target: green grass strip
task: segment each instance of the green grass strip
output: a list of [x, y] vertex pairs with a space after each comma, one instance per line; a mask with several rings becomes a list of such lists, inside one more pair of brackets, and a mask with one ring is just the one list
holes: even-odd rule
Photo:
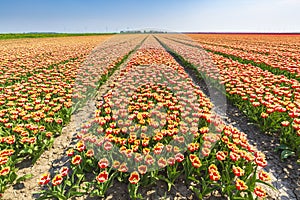
[[14, 39], [31, 38], [40, 38], [57, 37], [62, 37], [79, 36], [89, 36], [106, 35], [113, 35], [116, 33], [9, 33], [5, 34], [0, 34], [0, 40], [10, 39]]

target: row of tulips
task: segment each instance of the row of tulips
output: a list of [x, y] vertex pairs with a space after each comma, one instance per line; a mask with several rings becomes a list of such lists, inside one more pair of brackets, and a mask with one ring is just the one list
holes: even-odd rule
[[[245, 44], [242, 49], [240, 45], [231, 45], [227, 46], [226, 44], [222, 44], [218, 45], [211, 43], [206, 43], [204, 39], [196, 39], [200, 36], [191, 36], [197, 41], [202, 44], [200, 46], [206, 50], [210, 51], [231, 57], [241, 62], [253, 64], [258, 66], [265, 70], [271, 71], [273, 73], [278, 74], [282, 74], [292, 78], [297, 78], [295, 79], [300, 80], [300, 70], [299, 72], [300, 60], [299, 53], [295, 53], [299, 51], [298, 47], [294, 47], [295, 52], [289, 52], [287, 46], [285, 51], [269, 51], [266, 55], [262, 52], [257, 52], [252, 50], [252, 46], [249, 47]], [[267, 48], [267, 44], [265, 44], [263, 48]], [[189, 41], [196, 44], [194, 40]]]
[[[42, 149], [47, 147], [53, 142], [54, 127], [59, 130], [64, 122], [58, 113], [65, 104], [68, 109], [68, 103], [65, 99], [70, 98], [68, 83], [69, 76], [63, 77], [70, 72], [70, 68], [78, 67], [78, 61], [74, 61], [84, 55], [96, 44], [106, 38], [86, 38], [82, 43], [73, 38], [63, 39], [19, 40], [17, 41], [13, 40], [1, 41], [0, 69], [0, 131], [1, 129], [0, 140], [1, 153], [0, 156], [0, 196], [7, 186], [15, 181], [20, 181], [29, 176], [17, 177], [15, 165], [21, 161], [21, 157], [29, 154], [33, 155], [38, 153]], [[70, 60], [74, 62], [72, 64], [64, 65], [62, 63]], [[62, 74], [58, 73], [54, 66], [60, 67]], [[46, 131], [50, 128], [53, 131]], [[43, 98], [38, 98], [42, 95]]]
[[[279, 63], [279, 65], [283, 65], [285, 63], [288, 65], [295, 65], [299, 64], [300, 56], [299, 39], [299, 35], [280, 35], [276, 36], [272, 35], [270, 36], [266, 35], [264, 36], [250, 35], [246, 36], [238, 35], [210, 35], [206, 36], [198, 34], [200, 35], [190, 35], [191, 39], [193, 39], [203, 44], [211, 46], [211, 45], [239, 51], [235, 52], [243, 56], [253, 56], [258, 62], [262, 62], [267, 63], [270, 65]], [[261, 55], [261, 58], [258, 56]]]
[[[267, 131], [280, 134], [280, 139], [281, 143], [288, 146], [282, 146], [285, 150], [282, 155], [286, 156], [295, 154], [295, 152], [299, 155], [300, 151], [299, 147], [300, 143], [300, 84], [296, 79], [289, 79], [282, 75], [278, 76], [249, 64], [245, 65], [219, 55], [209, 53], [205, 56], [201, 55], [202, 50], [197, 47], [189, 45], [185, 45], [181, 42], [177, 42], [173, 40], [161, 39], [169, 48], [197, 67], [198, 72], [212, 80], [226, 87], [226, 93], [229, 99], [233, 102], [248, 116], [259, 124], [263, 131]], [[211, 59], [214, 64], [213, 66], [209, 65], [203, 67], [203, 58], [207, 59], [207, 64]]]
[[261, 169], [267, 165], [266, 157], [250, 145], [245, 134], [230, 126], [226, 126], [217, 115], [212, 112], [213, 104], [199, 89], [175, 60], [151, 35], [133, 55], [127, 64], [113, 81], [111, 88], [102, 96], [102, 100], [97, 103], [97, 108], [92, 119], [82, 124], [81, 130], [76, 134], [80, 140], [75, 146], [66, 152], [70, 158], [69, 165], [61, 168], [56, 174], [52, 175], [45, 173], [38, 182], [42, 188], [40, 192], [40, 198], [50, 198], [65, 199], [77, 196], [105, 196], [107, 189], [118, 181], [128, 184], [128, 193], [132, 199], [143, 198], [140, 194], [140, 187], [148, 185], [153, 185], [159, 180], [166, 181], [169, 191], [180, 175], [185, 175], [186, 182], [200, 199], [216, 190], [232, 199], [243, 197], [247, 199], [263, 198], [267, 195], [262, 184], [269, 185], [270, 178], [268, 174]]
[[[1, 151], [9, 151], [11, 154], [1, 156], [0, 169], [8, 172], [1, 175], [0, 188], [1, 195], [8, 186], [16, 181], [20, 181], [25, 178], [31, 176], [17, 177], [16, 170], [16, 165], [29, 156], [33, 158], [33, 162], [40, 156], [43, 151], [52, 145], [54, 136], [60, 133], [63, 126], [69, 119], [70, 115], [69, 110], [72, 104], [71, 99], [72, 95], [71, 91], [71, 87], [63, 73], [58, 73], [53, 70], [45, 70], [48, 71], [29, 78], [28, 81], [24, 80], [19, 83], [16, 83], [2, 87], [1, 93], [0, 114], [0, 125], [1, 129], [0, 142]], [[68, 70], [79, 67], [79, 60], [62, 65], [57, 65]]]
[[[70, 120], [73, 108], [74, 92], [76, 88], [75, 83], [78, 79], [79, 70], [84, 68], [88, 56], [88, 52], [102, 40], [100, 37], [98, 40], [94, 40], [93, 46], [88, 45], [89, 40], [81, 42], [81, 45], [86, 45], [85, 50], [80, 52], [81, 56], [58, 63], [51, 66], [38, 66], [30, 70], [30, 65], [24, 68], [24, 74], [30, 74], [24, 78], [21, 74], [16, 82], [14, 77], [10, 83], [8, 75], [3, 73], [3, 77], [7, 77], [6, 81], [0, 88], [0, 128], [1, 132], [0, 139], [0, 144], [1, 150], [12, 152], [9, 154], [4, 154], [3, 160], [0, 164], [0, 170], [8, 169], [8, 172], [1, 175], [0, 190], [2, 194], [7, 186], [15, 181], [17, 177], [15, 165], [23, 160], [29, 157], [36, 161], [43, 151], [51, 147], [55, 136], [61, 134], [62, 129]], [[107, 42], [104, 44], [106, 52], [110, 52], [117, 46], [127, 51], [122, 51], [118, 54], [103, 54], [103, 59], [107, 59], [105, 63], [103, 62], [102, 68], [97, 75], [101, 75], [114, 66], [122, 56], [124, 57], [128, 51], [136, 46], [141, 39], [135, 40], [135, 45], [129, 45], [127, 41], [131, 41], [135, 37], [122, 38], [122, 40], [112, 39], [111, 43]], [[70, 50], [77, 51], [81, 50], [70, 46]], [[24, 177], [19, 177], [18, 181], [24, 179]], [[71, 55], [67, 50], [66, 54]], [[67, 47], [62, 46], [62, 50]], [[73, 52], [74, 55], [79, 53]], [[101, 50], [102, 54], [105, 51]]]
[[193, 35], [188, 35], [190, 38], [200, 43], [211, 45], [215, 45], [233, 49], [242, 50], [246, 52], [251, 52], [257, 54], [268, 55], [272, 55], [280, 57], [289, 57], [295, 60], [299, 60], [300, 59], [299, 55], [300, 51], [299, 44], [299, 35], [240, 35], [242, 34], [237, 35], [211, 34], [207, 35], [195, 34], [191, 34]]
[[84, 105], [87, 100], [94, 96], [99, 86], [105, 82], [125, 59], [140, 45], [145, 38], [145, 35], [119, 35], [121, 36], [116, 36], [105, 42], [93, 50], [83, 63], [76, 73], [75, 81], [74, 85], [73, 102], [74, 103], [73, 107], [76, 111], [79, 105]]
[[46, 69], [51, 69], [58, 64], [79, 58], [85, 57], [98, 44], [111, 36], [94, 36], [92, 37], [79, 37], [56, 38], [35, 39], [5, 40], [0, 41], [0, 48], [1, 52], [0, 57], [0, 84], [4, 84], [6, 85], [23, 80], [27, 80], [27, 77], [34, 76], [35, 73], [42, 71]]

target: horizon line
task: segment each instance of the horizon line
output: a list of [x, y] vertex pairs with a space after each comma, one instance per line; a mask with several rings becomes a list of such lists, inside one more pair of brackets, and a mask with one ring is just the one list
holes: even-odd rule
[[[179, 31], [165, 31], [165, 33], [173, 33], [192, 34], [300, 34], [300, 31], [283, 32], [283, 31], [274, 32], [270, 32], [250, 31], [185, 31], [181, 32]], [[0, 32], [0, 34], [122, 34], [122, 31], [114, 32], [54, 32], [48, 31], [50, 32], [44, 31], [39, 32], [37, 31], [34, 31], [30, 32]], [[123, 35], [125, 33], [131, 33], [135, 31], [123, 31]], [[148, 33], [149, 33], [149, 31], [145, 32]]]

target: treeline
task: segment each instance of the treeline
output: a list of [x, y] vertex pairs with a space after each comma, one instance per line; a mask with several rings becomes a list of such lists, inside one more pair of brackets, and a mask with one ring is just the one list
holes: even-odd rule
[[154, 31], [152, 30], [148, 31], [144, 30], [144, 31], [139, 30], [135, 30], [133, 31], [120, 31], [120, 34], [143, 34], [143, 33], [147, 34], [151, 33], [149, 34], [158, 33], [167, 33], [167, 31]]

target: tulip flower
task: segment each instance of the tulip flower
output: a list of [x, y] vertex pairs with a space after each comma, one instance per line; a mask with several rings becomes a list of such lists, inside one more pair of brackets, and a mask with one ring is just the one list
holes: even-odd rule
[[53, 186], [57, 186], [61, 184], [63, 180], [63, 179], [62, 175], [58, 174], [57, 175], [56, 174], [52, 180], [52, 184]]
[[100, 172], [98, 176], [97, 175], [96, 179], [99, 183], [103, 183], [107, 181], [108, 179], [109, 174], [108, 173], [107, 171], [104, 171]]
[[41, 178], [40, 178], [38, 182], [40, 186], [41, 185], [45, 185], [49, 183], [50, 181], [50, 174], [48, 173], [44, 173], [46, 174], [43, 174]]
[[242, 190], [247, 190], [248, 188], [248, 187], [243, 180], [237, 179], [235, 185], [237, 189], [237, 190], [244, 191]]
[[137, 184], [139, 182], [140, 178], [139, 173], [136, 171], [135, 171], [131, 173], [129, 177], [129, 179], [128, 179], [131, 184]]

